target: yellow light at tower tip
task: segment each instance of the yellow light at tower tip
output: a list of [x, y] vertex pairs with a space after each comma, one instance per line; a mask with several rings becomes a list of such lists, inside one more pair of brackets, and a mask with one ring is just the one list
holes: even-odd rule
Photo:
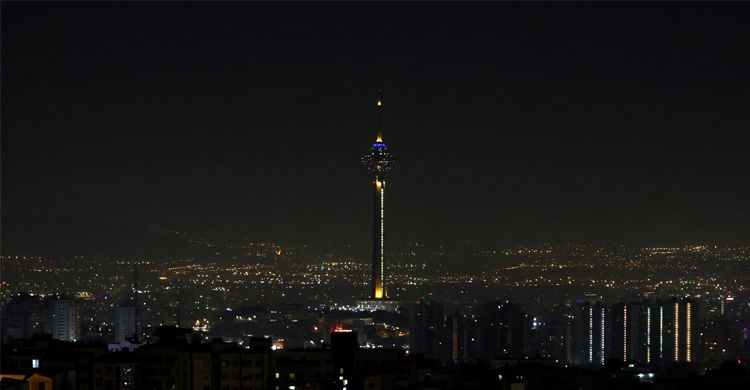
[[381, 105], [381, 101], [379, 100], [377, 104], [379, 107]]

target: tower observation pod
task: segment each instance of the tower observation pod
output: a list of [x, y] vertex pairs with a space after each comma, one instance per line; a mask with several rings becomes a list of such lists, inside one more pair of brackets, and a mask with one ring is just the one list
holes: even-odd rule
[[357, 301], [361, 310], [396, 310], [397, 303], [388, 301], [385, 254], [384, 245], [384, 206], [386, 173], [390, 171], [394, 160], [382, 139], [381, 120], [382, 101], [378, 98], [378, 112], [379, 122], [377, 139], [370, 149], [370, 153], [362, 158], [365, 166], [374, 176], [373, 241], [372, 268], [371, 295], [368, 300]]

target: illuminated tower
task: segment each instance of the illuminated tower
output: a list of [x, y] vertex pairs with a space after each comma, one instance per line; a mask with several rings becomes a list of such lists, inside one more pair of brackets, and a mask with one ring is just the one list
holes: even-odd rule
[[379, 95], [378, 104], [378, 117], [379, 121], [377, 138], [371, 149], [369, 154], [363, 157], [363, 161], [365, 165], [374, 175], [375, 192], [374, 197], [373, 234], [372, 286], [371, 299], [388, 299], [387, 288], [387, 282], [385, 278], [385, 272], [386, 268], [384, 246], [384, 199], [385, 177], [394, 161], [391, 155], [387, 150], [386, 146], [382, 139], [382, 102]]

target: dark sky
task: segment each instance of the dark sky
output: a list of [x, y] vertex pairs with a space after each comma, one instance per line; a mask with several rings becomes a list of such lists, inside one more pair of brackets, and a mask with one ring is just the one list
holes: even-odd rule
[[350, 244], [369, 248], [373, 183], [360, 160], [375, 139], [377, 86], [383, 84], [384, 140], [398, 161], [388, 179], [386, 241], [467, 240], [488, 245], [545, 242], [623, 241], [637, 245], [712, 244], [748, 244], [750, 233], [750, 3], [205, 3], [183, 2], [70, 3], [2, 2], [2, 219], [12, 218], [43, 241], [48, 221], [82, 220], [136, 226], [217, 229], [262, 240]]

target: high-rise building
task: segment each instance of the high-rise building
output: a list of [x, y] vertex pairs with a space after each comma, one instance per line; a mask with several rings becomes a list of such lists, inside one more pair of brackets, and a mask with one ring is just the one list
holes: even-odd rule
[[443, 341], [447, 341], [446, 334], [445, 317], [443, 305], [433, 301], [427, 302], [419, 301], [413, 307], [411, 338], [410, 353], [417, 354], [422, 354], [428, 359], [442, 359], [444, 354], [443, 351], [447, 351], [447, 347]]
[[651, 304], [648, 300], [638, 302], [632, 302], [628, 305], [627, 354], [627, 360], [636, 364], [651, 364], [652, 344], [653, 340], [652, 335], [654, 328], [655, 315], [658, 311]]
[[740, 359], [741, 333], [732, 331], [738, 320], [720, 315], [716, 315], [707, 319], [704, 327], [702, 340], [703, 352], [702, 356], [704, 361], [711, 362], [715, 364], [726, 361], [734, 361]]
[[576, 329], [574, 336], [576, 348], [574, 359], [575, 364], [605, 364], [607, 318], [608, 319], [606, 307], [600, 301], [593, 304], [589, 302], [584, 302], [578, 307], [574, 316], [574, 321]]
[[[627, 352], [628, 360], [642, 364], [667, 364], [677, 362], [688, 362], [695, 361], [697, 357], [700, 330], [697, 301], [686, 298], [679, 300], [674, 297], [665, 302], [660, 300], [631, 303], [630, 307], [627, 338], [629, 348]], [[620, 331], [613, 328], [613, 332]]]
[[2, 343], [8, 343], [14, 339], [23, 338], [31, 338], [32, 335], [45, 332], [44, 309], [42, 297], [26, 292], [10, 297], [9, 302], [4, 306], [2, 313], [3, 317], [0, 323], [2, 327]]
[[3, 330], [3, 341], [8, 342], [15, 338], [28, 338], [35, 334], [42, 333], [51, 334], [53, 339], [64, 341], [75, 341], [80, 340], [80, 317], [78, 303], [75, 298], [68, 297], [62, 294], [50, 295], [44, 298], [30, 293], [23, 293], [12, 298], [4, 309]]
[[391, 305], [387, 304], [389, 298], [387, 289], [388, 285], [386, 274], [387, 269], [385, 256], [384, 239], [384, 213], [385, 198], [384, 194], [386, 173], [390, 170], [394, 160], [388, 151], [382, 137], [382, 100], [378, 98], [378, 111], [379, 121], [377, 137], [368, 155], [363, 157], [363, 162], [370, 172], [374, 173], [374, 195], [372, 272], [370, 300], [363, 300], [358, 303], [361, 309], [388, 309]]
[[628, 315], [633, 313], [629, 313], [630, 306], [621, 302], [612, 306], [609, 311], [610, 318], [608, 322], [609, 328], [608, 347], [605, 355], [607, 359], [618, 359], [624, 362], [628, 360], [628, 340], [633, 337], [628, 332], [633, 330], [629, 328], [629, 324]]
[[674, 352], [670, 360], [677, 362], [691, 362], [696, 360], [696, 352], [698, 349], [698, 336], [701, 330], [699, 323], [698, 310], [698, 303], [691, 299], [685, 298], [680, 301], [673, 299], [669, 300], [670, 311], [674, 311], [674, 330], [673, 334], [674, 340]]
[[698, 357], [700, 328], [697, 302], [688, 298], [680, 299], [674, 297], [665, 302], [660, 300], [635, 302], [627, 304], [621, 302], [609, 307], [599, 302], [593, 305], [587, 302], [579, 306], [574, 320], [577, 351], [573, 361], [578, 364], [604, 364], [607, 359], [616, 359], [638, 364], [665, 364], [696, 361]]
[[526, 354], [526, 343], [528, 324], [526, 313], [518, 306], [508, 301], [495, 302], [482, 305], [479, 309], [478, 321], [480, 329], [481, 345], [481, 361], [488, 363], [497, 358], [502, 358], [507, 356], [518, 357]]
[[529, 349], [530, 355], [538, 354], [543, 358], [552, 359], [561, 364], [568, 364], [573, 362], [572, 326], [568, 324], [541, 324], [532, 329], [531, 345]]
[[115, 343], [123, 343], [129, 338], [132, 340], [139, 339], [139, 312], [138, 308], [135, 304], [131, 303], [129, 304], [124, 304], [118, 307], [117, 316], [118, 320], [116, 326]]
[[465, 316], [458, 311], [453, 314], [446, 317], [446, 326], [448, 345], [448, 355], [447, 364], [458, 364], [466, 362], [467, 358], [467, 330]]
[[48, 307], [51, 314], [48, 319], [51, 321], [50, 328], [53, 339], [64, 341], [76, 341], [80, 339], [80, 317], [77, 304], [75, 299], [67, 297], [63, 295], [56, 295], [54, 296], [45, 298], [45, 303]]

